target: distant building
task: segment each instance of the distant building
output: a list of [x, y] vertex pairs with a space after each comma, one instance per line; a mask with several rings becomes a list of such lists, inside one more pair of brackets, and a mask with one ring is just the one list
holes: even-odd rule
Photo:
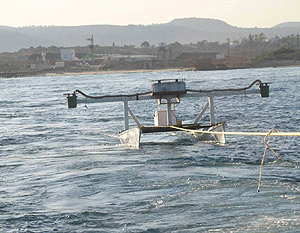
[[30, 64], [30, 69], [32, 70], [36, 70], [38, 68], [37, 65], [38, 64]]
[[55, 64], [55, 68], [64, 68], [65, 67], [65, 63], [62, 61], [57, 61]]
[[156, 56], [150, 55], [118, 55], [114, 54], [116, 55], [110, 55], [105, 56], [104, 54], [103, 58], [107, 60], [123, 63], [137, 62], [148, 61], [152, 61], [156, 59]]
[[215, 59], [217, 58], [217, 54], [220, 54], [216, 52], [182, 52], [176, 59], [176, 60], [185, 61], [197, 60], [208, 59]]
[[220, 54], [216, 54], [216, 59], [219, 60], [224, 60], [225, 58], [225, 54], [224, 54], [218, 53]]
[[77, 57], [75, 55], [75, 51], [74, 49], [64, 48], [60, 50], [60, 56], [61, 60], [70, 61], [77, 60]]
[[230, 47], [232, 48], [236, 47], [240, 45], [240, 41], [239, 40], [235, 40], [235, 41], [230, 42]]
[[159, 44], [159, 47], [157, 55], [157, 60], [162, 61], [171, 61], [172, 59], [172, 51], [170, 47], [171, 46], [166, 45], [166, 42], [165, 44], [164, 42]]
[[42, 53], [38, 54], [31, 54], [33, 55], [29, 56], [28, 61], [34, 63], [42, 63], [53, 64], [58, 60], [60, 59], [60, 54], [58, 53]]

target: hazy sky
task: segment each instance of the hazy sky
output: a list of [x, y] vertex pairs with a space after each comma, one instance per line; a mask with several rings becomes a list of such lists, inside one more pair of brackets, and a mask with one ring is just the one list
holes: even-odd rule
[[222, 20], [234, 26], [245, 27], [271, 27], [282, 22], [293, 21], [300, 21], [300, 0], [0, 0], [1, 6], [0, 25], [13, 26], [44, 25], [80, 25], [103, 24], [113, 24], [117, 25], [138, 24], [166, 23], [176, 18], [190, 17], [211, 18]]

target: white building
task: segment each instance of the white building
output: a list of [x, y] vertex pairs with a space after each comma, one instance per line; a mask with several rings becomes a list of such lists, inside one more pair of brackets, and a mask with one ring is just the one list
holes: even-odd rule
[[60, 54], [61, 60], [69, 60], [67, 61], [77, 60], [77, 57], [75, 57], [75, 51], [76, 50], [72, 49], [65, 48], [60, 50]]
[[225, 58], [225, 54], [223, 54], [219, 53], [221, 54], [216, 54], [216, 59], [219, 60], [224, 60]]

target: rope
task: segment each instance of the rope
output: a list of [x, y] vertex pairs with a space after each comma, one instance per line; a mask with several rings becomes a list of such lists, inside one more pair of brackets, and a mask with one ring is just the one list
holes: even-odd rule
[[208, 93], [213, 92], [228, 91], [243, 91], [249, 89], [257, 83], [259, 83], [261, 86], [262, 84], [261, 80], [258, 79], [253, 82], [247, 87], [241, 88], [236, 88], [220, 89], [204, 90], [197, 90], [187, 89], [188, 92], [197, 92]]
[[270, 136], [300, 136], [300, 132], [281, 132], [277, 131], [267, 132], [217, 132], [207, 131], [197, 130], [187, 129], [175, 126], [169, 126], [172, 128], [183, 131], [190, 132], [200, 133], [207, 134], [226, 135], [231, 135], [250, 136], [263, 136], [265, 137], [269, 135]]
[[151, 93], [151, 91], [139, 93], [125, 95], [119, 94], [121, 95], [110, 95], [96, 96], [92, 96], [85, 93], [77, 89], [73, 92], [78, 93], [82, 95], [87, 98], [98, 99], [108, 98], [113, 97], [137, 97], [137, 100], [139, 95], [146, 95]]
[[260, 192], [261, 183], [263, 166], [266, 157], [266, 153], [269, 148], [271, 151], [279, 160], [282, 159], [274, 150], [270, 145], [270, 140], [271, 136], [294, 136], [298, 137], [300, 136], [300, 132], [280, 132], [276, 129], [273, 129], [266, 133], [262, 132], [219, 132], [205, 131], [197, 130], [185, 129], [180, 127], [174, 126], [169, 126], [172, 128], [183, 131], [195, 133], [214, 134], [221, 135], [219, 134], [226, 135], [233, 135], [254, 136], [264, 136], [264, 140], [265, 148], [263, 156], [261, 161], [259, 175], [257, 192]]
[[262, 177], [262, 172], [264, 161], [266, 157], [266, 154], [268, 147], [276, 157], [280, 160], [281, 160], [281, 157], [275, 152], [273, 148], [269, 145], [270, 141], [271, 134], [274, 133], [278, 132], [279, 131], [275, 129], [271, 129], [273, 130], [270, 130], [268, 134], [264, 137], [264, 140], [265, 148], [261, 163], [260, 167], [260, 171], [258, 183], [258, 187], [257, 191], [260, 192], [261, 181]]

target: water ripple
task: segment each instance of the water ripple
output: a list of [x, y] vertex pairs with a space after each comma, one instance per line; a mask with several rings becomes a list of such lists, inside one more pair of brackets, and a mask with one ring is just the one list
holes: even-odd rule
[[[258, 77], [265, 82], [272, 82], [270, 89], [270, 98], [261, 99], [257, 96], [221, 97], [215, 99], [217, 120], [226, 121], [228, 130], [233, 131], [268, 131], [274, 127], [282, 131], [299, 131], [299, 100], [299, 80], [300, 69], [296, 67], [269, 69], [254, 69], [208, 72], [160, 72], [146, 73], [42, 77], [30, 77], [14, 79], [0, 79], [5, 87], [0, 94], [0, 121], [2, 121], [0, 132], [0, 229], [4, 232], [256, 232], [297, 232], [300, 226], [299, 206], [300, 202], [299, 167], [299, 140], [295, 138], [271, 138], [271, 146], [284, 158], [280, 161], [268, 152], [263, 171], [261, 193], [256, 193], [260, 164], [265, 146], [261, 137], [250, 137], [228, 136], [226, 145], [217, 145], [200, 142], [190, 135], [180, 134], [154, 135], [144, 136], [141, 150], [131, 150], [120, 145], [116, 135], [123, 126], [122, 104], [89, 104], [88, 109], [81, 105], [74, 109], [67, 109], [63, 94], [78, 88], [88, 93], [101, 94], [133, 93], [149, 90], [152, 79], [177, 78], [186, 80], [188, 88], [199, 89], [212, 89], [216, 87], [235, 87], [246, 86]], [[177, 108], [177, 114], [191, 123], [207, 100], [182, 99]], [[143, 124], [153, 124], [153, 111], [148, 109], [154, 107], [156, 103], [142, 101], [135, 104], [130, 102], [130, 108]], [[204, 116], [203, 121], [208, 121], [210, 117]]]

